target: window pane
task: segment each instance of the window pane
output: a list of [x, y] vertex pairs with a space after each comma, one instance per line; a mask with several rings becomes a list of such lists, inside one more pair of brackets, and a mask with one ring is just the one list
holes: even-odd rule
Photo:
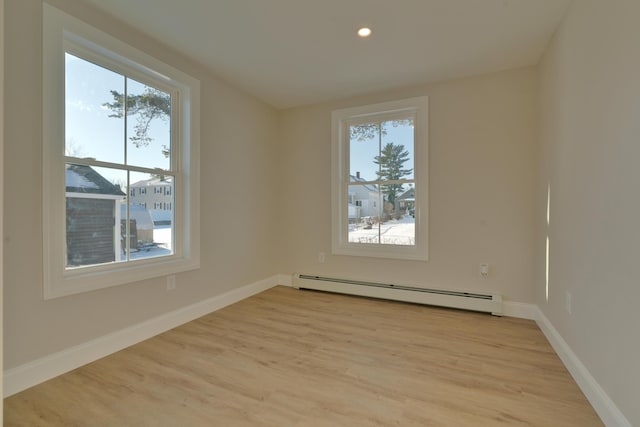
[[380, 215], [380, 193], [376, 185], [349, 185], [348, 196], [348, 211], [349, 222], [354, 222], [368, 221], [371, 219], [377, 219]]
[[380, 180], [414, 179], [414, 138], [413, 117], [390, 120], [366, 122], [349, 125], [349, 148], [350, 180], [352, 182], [363, 180], [367, 181]]
[[397, 245], [415, 245], [415, 186], [406, 185], [397, 198], [395, 205], [389, 202], [382, 189], [378, 191], [376, 186], [370, 185], [350, 185], [348, 192], [348, 242], [353, 243]]
[[[348, 242], [355, 243], [401, 245], [415, 245], [415, 223], [414, 216], [415, 194], [413, 183], [384, 183], [387, 181], [414, 180], [414, 134], [412, 117], [402, 118], [398, 119], [349, 124], [350, 182], [347, 204], [348, 208]], [[380, 185], [354, 183], [373, 180], [379, 181]]]
[[381, 123], [383, 131], [382, 136], [380, 164], [380, 179], [388, 180], [401, 179], [414, 179], [414, 131], [412, 119], [403, 119], [386, 121]]
[[171, 99], [170, 94], [131, 79], [127, 79], [127, 93], [129, 106], [129, 114], [127, 124], [127, 164], [136, 166], [152, 168], [170, 169], [171, 135], [170, 111], [171, 105]]
[[130, 204], [130, 230], [131, 234], [130, 259], [137, 259], [170, 255], [174, 253], [174, 208], [175, 204], [174, 191], [175, 178], [171, 176], [151, 175], [135, 172], [130, 172], [129, 200]]
[[379, 225], [382, 203], [380, 191], [376, 185], [349, 185], [347, 205], [348, 213], [348, 241], [358, 243], [378, 243], [379, 231]]
[[125, 195], [122, 184], [126, 182], [126, 172], [120, 170], [92, 167], [84, 165], [66, 164], [66, 226], [67, 268], [77, 267], [115, 262], [121, 259], [121, 239], [119, 227], [120, 206], [124, 205]]
[[124, 120], [120, 110], [115, 106], [111, 108], [106, 103], [114, 103], [114, 93], [124, 93], [124, 76], [67, 53], [65, 57], [65, 155], [82, 158], [89, 157], [102, 161], [116, 163], [124, 163]]
[[379, 154], [380, 138], [380, 123], [358, 123], [349, 126], [350, 138], [349, 148], [350, 178], [351, 182], [362, 181], [372, 181], [378, 179], [377, 171], [380, 169], [374, 161]]

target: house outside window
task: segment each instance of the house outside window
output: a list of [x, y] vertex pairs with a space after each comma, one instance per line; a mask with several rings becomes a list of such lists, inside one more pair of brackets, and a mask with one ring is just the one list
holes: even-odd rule
[[332, 195], [333, 199], [332, 248], [334, 254], [420, 260], [428, 260], [428, 196], [427, 97], [409, 99], [332, 111]]
[[118, 229], [113, 225], [119, 223], [120, 215], [120, 206], [126, 197], [119, 185], [114, 185], [89, 166], [81, 165], [67, 164], [65, 176], [66, 194], [66, 224], [67, 266], [79, 267], [80, 266], [116, 262], [122, 249], [120, 237], [117, 233]]
[[[199, 141], [199, 84], [197, 80], [44, 3], [43, 48], [44, 129], [43, 148], [45, 271], [44, 298], [52, 298], [174, 273], [199, 267], [198, 157]], [[178, 208], [165, 214], [162, 230], [155, 226], [148, 206], [153, 206], [153, 192], [133, 184], [158, 177], [162, 176], [175, 191], [168, 202]], [[58, 226], [66, 221], [66, 230]]]

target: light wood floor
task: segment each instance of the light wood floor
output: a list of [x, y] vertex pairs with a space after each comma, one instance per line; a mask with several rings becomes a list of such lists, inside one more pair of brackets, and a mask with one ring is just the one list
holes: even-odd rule
[[603, 425], [534, 322], [474, 313], [277, 287], [15, 395], [5, 400], [5, 426], [350, 426], [598, 426]]

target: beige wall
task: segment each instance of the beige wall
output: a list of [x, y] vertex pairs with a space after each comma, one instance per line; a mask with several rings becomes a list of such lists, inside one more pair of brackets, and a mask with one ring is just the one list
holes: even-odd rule
[[[597, 381], [633, 425], [640, 425], [640, 368], [638, 364], [640, 352], [640, 312], [637, 307], [640, 296], [639, 273], [640, 243], [640, 57], [638, 53], [640, 2], [633, 0], [606, 1], [582, 0], [574, 2], [565, 21], [552, 42], [540, 66], [541, 80], [540, 106], [541, 120], [540, 169], [538, 187], [537, 223], [536, 302]], [[549, 182], [551, 186], [549, 301], [545, 297], [544, 256], [546, 186]], [[566, 291], [572, 295], [571, 315], [564, 308]]]
[[202, 68], [131, 29], [76, 2], [59, 0], [50, 2], [201, 80], [201, 266], [199, 270], [177, 275], [177, 291], [167, 292], [162, 278], [46, 301], [42, 299], [42, 213], [41, 152], [42, 128], [41, 0], [14, 0], [5, 4], [6, 25], [5, 100], [6, 112], [4, 173], [6, 178], [4, 213], [5, 247], [4, 266], [5, 370], [91, 339], [270, 276], [278, 272], [274, 248], [278, 237], [273, 226], [280, 214], [273, 196], [278, 176], [273, 166], [276, 162], [277, 111], [221, 82]]
[[[534, 187], [537, 77], [534, 67], [389, 92], [327, 104], [309, 106], [283, 111], [280, 118], [281, 140], [281, 206], [283, 213], [281, 228], [286, 231], [284, 271], [342, 276], [430, 287], [484, 291], [499, 290], [509, 300], [532, 303], [534, 298], [532, 285], [534, 213]], [[331, 132], [330, 114], [333, 109], [411, 97], [429, 95], [430, 147], [430, 258], [428, 262], [391, 260], [331, 255]], [[490, 279], [481, 279], [477, 268], [482, 261], [491, 264]], [[325, 264], [318, 263], [319, 251], [327, 254]]]

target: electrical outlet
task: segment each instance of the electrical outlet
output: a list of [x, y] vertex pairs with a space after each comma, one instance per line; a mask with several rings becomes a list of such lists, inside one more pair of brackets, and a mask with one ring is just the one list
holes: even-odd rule
[[325, 253], [323, 252], [319, 252], [318, 255], [318, 262], [320, 263], [324, 263], [325, 261]]
[[168, 291], [172, 291], [176, 289], [176, 279], [175, 275], [169, 275], [171, 276], [167, 276], [166, 283], [166, 290]]
[[479, 271], [482, 278], [487, 278], [489, 275], [489, 264], [487, 263], [483, 263], [479, 265]]
[[566, 291], [565, 298], [565, 309], [568, 314], [572, 314], [572, 297], [570, 292], [568, 291]]

